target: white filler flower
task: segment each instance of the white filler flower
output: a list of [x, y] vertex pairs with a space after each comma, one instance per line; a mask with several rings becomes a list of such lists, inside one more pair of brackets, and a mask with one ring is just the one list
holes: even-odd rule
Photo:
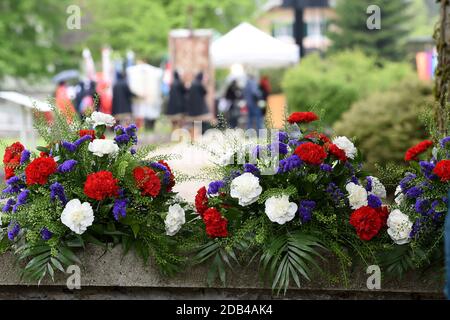
[[405, 195], [403, 194], [401, 186], [400, 185], [396, 187], [395, 194], [395, 199], [394, 199], [397, 205], [401, 205], [405, 199]]
[[386, 191], [385, 187], [377, 177], [370, 176], [370, 177], [372, 181], [372, 189], [371, 193], [380, 198], [386, 198]]
[[180, 230], [182, 226], [185, 222], [185, 212], [183, 208], [178, 204], [174, 204], [174, 205], [169, 206], [168, 213], [165, 219], [165, 224], [166, 234], [170, 236], [174, 236]]
[[250, 173], [245, 173], [240, 176], [235, 178], [231, 183], [231, 187], [230, 193], [231, 197], [239, 199], [239, 205], [246, 206], [251, 204], [257, 201], [262, 191], [262, 188], [259, 183], [259, 178]]
[[346, 137], [344, 136], [338, 136], [332, 140], [333, 144], [335, 144], [337, 147], [345, 152], [347, 158], [354, 159], [357, 153], [357, 150], [353, 143]]
[[368, 195], [367, 192], [364, 187], [363, 187], [352, 182], [351, 182], [346, 185], [346, 189], [349, 194], [348, 197], [350, 204], [351, 208], [355, 210], [368, 205], [368, 198], [367, 200]]
[[61, 219], [62, 223], [68, 227], [77, 234], [83, 234], [87, 229], [87, 227], [91, 226], [94, 220], [94, 214], [93, 210], [91, 206], [88, 202], [81, 203], [79, 199], [71, 199], [66, 205], [61, 215]]
[[289, 202], [289, 197], [286, 195], [282, 195], [280, 196], [273, 196], [269, 198], [265, 201], [265, 212], [269, 219], [273, 222], [280, 224], [284, 224], [287, 222], [292, 220], [295, 216], [298, 208], [297, 204], [293, 203], [294, 202]]
[[116, 155], [119, 150], [119, 148], [115, 142], [115, 141], [108, 139], [96, 139], [91, 142], [90, 142], [88, 146], [88, 150], [97, 156], [102, 157], [105, 155]]
[[412, 229], [413, 224], [410, 220], [408, 216], [400, 211], [399, 209], [394, 209], [389, 215], [387, 222], [388, 230], [387, 228], [387, 233], [396, 244], [400, 245], [405, 244], [411, 241], [409, 236]]
[[112, 127], [115, 123], [115, 118], [111, 115], [96, 111], [92, 113], [90, 117], [87, 121], [92, 124], [94, 128], [100, 125], [104, 125], [108, 127]]

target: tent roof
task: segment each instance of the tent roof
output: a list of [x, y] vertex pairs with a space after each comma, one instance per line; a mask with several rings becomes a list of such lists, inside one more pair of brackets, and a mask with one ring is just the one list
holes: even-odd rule
[[286, 43], [271, 36], [248, 23], [242, 23], [223, 36], [212, 43], [211, 48], [211, 56], [214, 67], [228, 67], [234, 64], [241, 64], [255, 68], [262, 68], [281, 67], [296, 64], [299, 60], [299, 49], [297, 45]]
[[28, 108], [36, 108], [40, 111], [42, 112], [46, 112], [51, 111], [50, 105], [41, 101], [34, 99], [29, 96], [21, 94], [17, 92], [11, 91], [0, 91], [0, 98], [14, 103], [20, 105], [24, 106]]

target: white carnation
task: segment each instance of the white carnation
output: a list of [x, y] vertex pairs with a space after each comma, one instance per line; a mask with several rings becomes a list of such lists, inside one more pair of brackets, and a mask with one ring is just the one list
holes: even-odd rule
[[169, 206], [168, 213], [165, 219], [165, 224], [166, 234], [170, 236], [174, 236], [180, 230], [182, 226], [185, 222], [185, 212], [183, 208], [178, 204], [174, 204], [174, 205]]
[[351, 182], [346, 185], [346, 189], [349, 194], [348, 197], [350, 204], [351, 208], [355, 210], [368, 205], [368, 198], [367, 200], [368, 195], [367, 191], [363, 187], [352, 182]]
[[66, 205], [61, 215], [61, 222], [68, 227], [77, 234], [81, 234], [85, 232], [89, 226], [91, 226], [94, 220], [94, 214], [93, 210], [91, 206], [88, 202], [81, 203], [79, 199], [71, 199]]
[[401, 205], [405, 199], [405, 195], [403, 194], [401, 186], [397, 186], [395, 193], [395, 199], [394, 199], [397, 205]]
[[88, 122], [92, 124], [94, 128], [100, 125], [104, 125], [108, 127], [112, 127], [115, 123], [115, 118], [111, 115], [100, 112], [94, 111], [91, 115], [87, 120]]
[[230, 193], [231, 197], [239, 199], [239, 205], [246, 206], [251, 204], [257, 201], [262, 191], [262, 188], [259, 183], [259, 178], [250, 173], [245, 173], [240, 176], [235, 178], [231, 183], [230, 189]]
[[411, 241], [409, 236], [411, 232], [413, 224], [407, 215], [403, 213], [398, 209], [391, 211], [387, 220], [387, 225], [388, 227], [387, 232], [391, 238], [396, 244], [400, 245], [405, 244]]
[[357, 150], [353, 143], [346, 137], [344, 136], [335, 137], [332, 141], [337, 147], [345, 152], [347, 158], [352, 159], [354, 159], [357, 153]]
[[88, 150], [97, 156], [102, 157], [105, 155], [116, 155], [119, 150], [119, 148], [115, 142], [115, 141], [108, 139], [96, 139], [91, 142], [90, 142], [88, 146]]
[[289, 198], [286, 194], [281, 196], [273, 196], [269, 198], [265, 201], [265, 212], [269, 219], [273, 222], [280, 224], [284, 224], [287, 222], [292, 220], [295, 216], [298, 208], [297, 204], [293, 203], [294, 202], [289, 202]]
[[380, 198], [386, 198], [386, 191], [385, 187], [377, 177], [370, 176], [370, 177], [372, 181], [372, 189], [371, 193]]

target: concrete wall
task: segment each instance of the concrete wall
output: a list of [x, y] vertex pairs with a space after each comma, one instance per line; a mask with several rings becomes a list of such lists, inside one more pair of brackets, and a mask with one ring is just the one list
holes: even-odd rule
[[[263, 299], [278, 298], [311, 299], [440, 299], [444, 298], [442, 293], [443, 279], [434, 272], [429, 272], [425, 274], [410, 274], [401, 280], [397, 279], [383, 280], [381, 286], [382, 290], [367, 290], [366, 285], [367, 276], [365, 268], [355, 267], [350, 276], [349, 286], [345, 287], [341, 284], [335, 283], [322, 275], [317, 277], [311, 282], [304, 281], [301, 289], [293, 288], [289, 290], [286, 296], [278, 296], [269, 289], [269, 285], [264, 286], [260, 284], [255, 267], [236, 269], [233, 274], [229, 274], [226, 288], [222, 288], [219, 283], [210, 289], [206, 284], [206, 267], [195, 267], [173, 278], [166, 278], [160, 275], [153, 265], [143, 266], [142, 262], [131, 253], [122, 258], [120, 248], [115, 248], [105, 254], [101, 248], [90, 246], [86, 252], [80, 252], [79, 256], [85, 265], [81, 271], [81, 290], [70, 291], [66, 288], [66, 275], [59, 274], [55, 282], [46, 280], [39, 287], [34, 283], [23, 283], [19, 277], [19, 270], [14, 266], [15, 260], [9, 253], [0, 257], [0, 299], [10, 298], [17, 299], [121, 299], [129, 298], [136, 299], [157, 299], [161, 298], [172, 299], [186, 298], [197, 299]], [[331, 273], [335, 267], [332, 262], [323, 265]]]

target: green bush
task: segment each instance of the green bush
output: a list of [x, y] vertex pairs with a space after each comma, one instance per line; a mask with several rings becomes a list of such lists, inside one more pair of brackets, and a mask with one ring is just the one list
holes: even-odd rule
[[310, 55], [303, 59], [299, 65], [287, 71], [283, 80], [283, 87], [291, 111], [323, 110], [323, 123], [330, 125], [339, 119], [343, 112], [349, 109], [354, 102], [365, 97], [374, 91], [385, 90], [409, 76], [414, 76], [411, 66], [406, 63], [396, 63], [384, 61], [380, 61], [375, 58], [367, 56], [359, 51], [343, 51], [323, 59], [317, 54]]
[[393, 162], [402, 163], [405, 151], [411, 146], [427, 136], [426, 129], [419, 119], [419, 115], [432, 103], [432, 94], [431, 87], [417, 81], [408, 80], [396, 85], [387, 91], [374, 93], [367, 98], [352, 105], [350, 109], [342, 115], [342, 119], [333, 125], [337, 135], [344, 135], [355, 139], [366, 160], [366, 168], [373, 171], [375, 163], [382, 165]]

